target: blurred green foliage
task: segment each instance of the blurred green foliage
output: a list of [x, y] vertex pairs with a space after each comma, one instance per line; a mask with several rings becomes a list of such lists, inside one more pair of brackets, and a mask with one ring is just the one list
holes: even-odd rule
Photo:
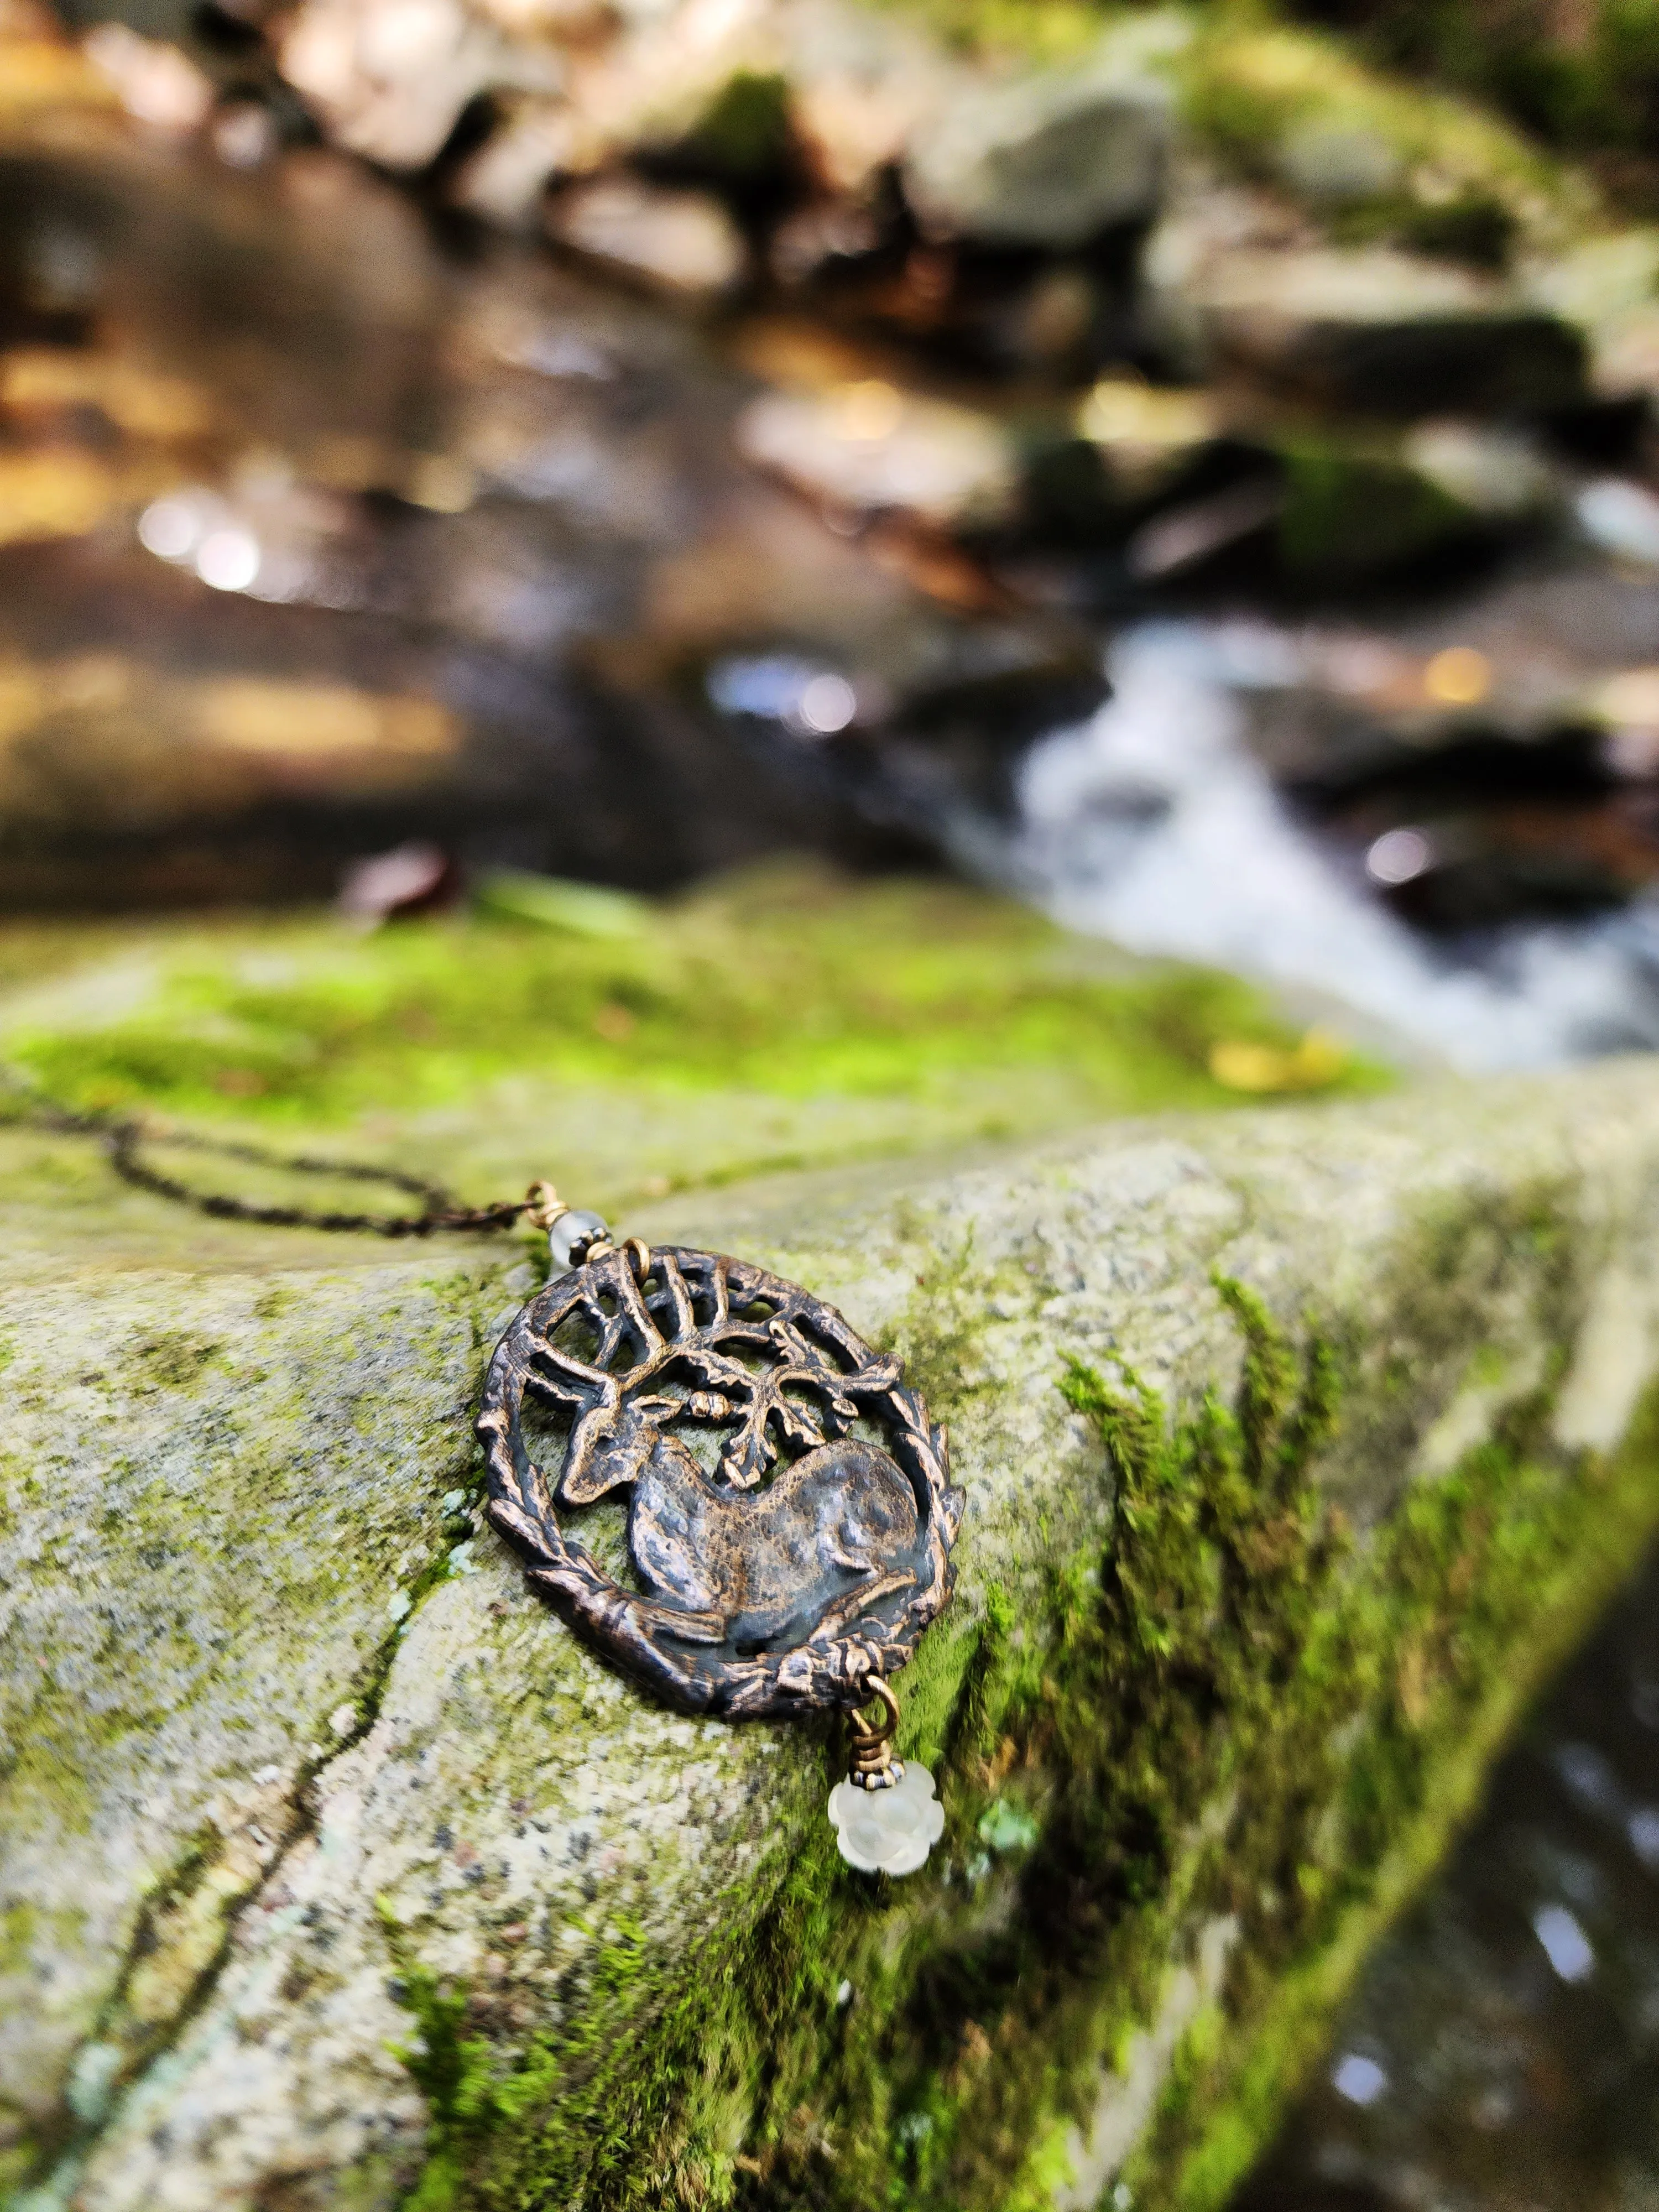
[[1440, 82], [1502, 108], [1528, 131], [1569, 152], [1633, 157], [1614, 177], [1649, 206], [1659, 204], [1659, 8], [1647, 0], [1311, 0], [1300, 11], [1358, 35], [1364, 52], [1381, 64]]

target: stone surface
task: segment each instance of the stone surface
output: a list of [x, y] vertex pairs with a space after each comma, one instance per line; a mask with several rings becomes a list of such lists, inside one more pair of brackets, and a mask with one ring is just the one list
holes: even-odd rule
[[1112, 68], [1096, 75], [1085, 68], [974, 89], [951, 100], [908, 140], [903, 170], [906, 193], [926, 229], [939, 236], [976, 239], [1000, 244], [1052, 248], [1076, 247], [1108, 227], [1147, 218], [1158, 205], [1170, 123], [1170, 96], [1157, 81]]
[[1583, 341], [1572, 325], [1466, 268], [1382, 248], [1344, 251], [1328, 246], [1228, 246], [1177, 220], [1150, 246], [1148, 264], [1154, 299], [1164, 297], [1166, 319], [1191, 330], [1212, 357], [1229, 358], [1332, 404], [1389, 414], [1541, 410], [1569, 404], [1583, 393], [1585, 368]]
[[630, 179], [596, 180], [560, 198], [548, 213], [547, 231], [556, 241], [619, 274], [691, 302], [719, 300], [740, 283], [747, 259], [744, 240], [725, 208], [714, 197], [698, 192], [656, 191]]
[[749, 458], [838, 512], [860, 516], [894, 510], [933, 527], [969, 530], [1007, 520], [1019, 491], [1017, 457], [1009, 434], [994, 418], [969, 409], [902, 395], [885, 381], [873, 378], [822, 392], [775, 392], [750, 403], [736, 426], [740, 447]]
[[[1064, 1769], [966, 1749], [987, 1636], [1048, 1650], [1056, 1577], [1095, 1575], [1114, 1489], [1097, 1442], [1058, 1389], [1070, 1358], [1142, 1373], [1191, 1419], [1201, 1391], [1237, 1386], [1240, 1340], [1211, 1272], [1243, 1278], [1295, 1331], [1310, 1312], [1346, 1348], [1347, 1395], [1316, 1477], [1370, 1558], [1416, 1510], [1415, 1449], [1471, 1402], [1459, 1471], [1421, 1481], [1463, 1483], [1554, 1374], [1514, 1496], [1600, 1502], [1538, 1565], [1461, 1721], [1435, 1745], [1417, 1827], [1401, 1819], [1311, 1948], [1265, 1972], [1327, 1978], [1445, 1832], [1531, 1674], [1659, 1515], [1652, 1460], [1614, 1458], [1656, 1365], [1659, 1075], [1639, 1060], [1547, 1081], [1421, 1093], [1379, 1105], [1112, 1127], [969, 1164], [881, 1168], [635, 1207], [625, 1226], [739, 1249], [817, 1289], [908, 1357], [945, 1417], [969, 1500], [958, 1604], [900, 1687], [908, 1741], [940, 1771], [947, 1838], [890, 1902], [838, 1889], [822, 1855], [825, 1746], [816, 1733], [691, 1723], [655, 1709], [596, 1662], [533, 1600], [494, 1536], [465, 1522], [474, 1463], [466, 1421], [483, 1354], [530, 1275], [492, 1255], [320, 1248], [186, 1222], [131, 1194], [112, 1239], [82, 1171], [70, 1174], [52, 1279], [8, 1237], [6, 1465], [5, 2083], [13, 2172], [52, 2176], [45, 2203], [76, 2208], [393, 2205], [423, 2166], [432, 2202], [483, 2202], [512, 2176], [608, 2205], [624, 2186], [587, 2100], [595, 2083], [660, 2203], [691, 2204], [750, 2157], [778, 2204], [803, 2200], [762, 2088], [763, 1977], [787, 1978], [790, 2089], [833, 2124], [828, 2052], [846, 2006], [887, 2008], [953, 1953], [995, 1951], [1041, 1906], [1018, 1869], [1063, 1802]], [[984, 2165], [926, 2183], [924, 2203], [1001, 2203], [1012, 2186], [1078, 2204], [1132, 2166], [1140, 2202], [1170, 2201], [1182, 2155], [1169, 2089], [1189, 2049], [1243, 2068], [1285, 2030], [1237, 1962], [1274, 1956], [1255, 1893], [1224, 1931], [1210, 1890], [1176, 1877], [1114, 1908], [1143, 1966], [1082, 1990], [1066, 2059], [1081, 2100], [1054, 2105], [1024, 2076], [1022, 2130]], [[70, 1164], [62, 1143], [8, 1138], [16, 1207]], [[1267, 1754], [1213, 1799], [1190, 1849], [1275, 1786]], [[936, 2093], [959, 2127], [991, 2094], [968, 2039]], [[1455, 1603], [1466, 1633], [1497, 1601], [1498, 1565], [1476, 1547]], [[871, 2141], [913, 2172], [916, 2104], [898, 2102]], [[1212, 2085], [1187, 2114], [1200, 2148], [1232, 2108]], [[1396, 1726], [1425, 1726], [1438, 1694], [1428, 1658]], [[1139, 2039], [1091, 2051], [1085, 2021], [1139, 2023]], [[806, 1978], [792, 1959], [804, 1908], [817, 1917]], [[691, 1987], [724, 2007], [685, 2039]], [[1021, 2062], [1017, 2000], [992, 2025]]]

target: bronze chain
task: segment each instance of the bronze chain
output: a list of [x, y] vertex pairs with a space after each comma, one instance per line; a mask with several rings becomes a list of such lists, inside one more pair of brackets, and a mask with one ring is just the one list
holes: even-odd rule
[[[217, 1139], [190, 1132], [151, 1129], [136, 1117], [74, 1109], [41, 1097], [7, 1071], [0, 1071], [0, 1082], [26, 1102], [5, 1119], [10, 1124], [90, 1139], [100, 1145], [116, 1176], [130, 1185], [213, 1218], [260, 1225], [373, 1234], [392, 1239], [427, 1237], [435, 1233], [503, 1231], [544, 1205], [546, 1185], [536, 1184], [524, 1200], [468, 1208], [441, 1188], [399, 1170], [276, 1152], [243, 1141]], [[259, 1203], [221, 1192], [198, 1190], [147, 1162], [143, 1148], [156, 1144], [292, 1173], [325, 1176], [389, 1187], [424, 1202], [419, 1213], [378, 1214]]]

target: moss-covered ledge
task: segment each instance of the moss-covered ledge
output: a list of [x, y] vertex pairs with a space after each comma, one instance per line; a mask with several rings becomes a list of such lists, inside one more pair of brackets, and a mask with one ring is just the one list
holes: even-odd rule
[[1118, 1125], [966, 1164], [864, 1168], [659, 1203], [629, 1224], [735, 1246], [820, 1289], [903, 1352], [950, 1425], [969, 1501], [960, 1601], [904, 1679], [908, 1744], [942, 1773], [947, 1834], [924, 1874], [888, 1888], [841, 1867], [823, 1816], [826, 1746], [817, 1731], [697, 1724], [655, 1709], [577, 1647], [471, 1515], [468, 1412], [483, 1350], [528, 1273], [521, 1259], [255, 1247], [239, 1269], [217, 1230], [152, 1270], [134, 1264], [135, 1198], [113, 1262], [87, 1243], [48, 1281], [33, 1238], [0, 1303], [0, 1589], [4, 1592], [0, 2089], [13, 2200], [37, 2208], [750, 2207], [1212, 2205], [1226, 2189], [1372, 1933], [1444, 1842], [1520, 1698], [1633, 1559], [1659, 1513], [1650, 1383], [1659, 1356], [1659, 1064], [1639, 1060], [1549, 1079], [1244, 1115]]

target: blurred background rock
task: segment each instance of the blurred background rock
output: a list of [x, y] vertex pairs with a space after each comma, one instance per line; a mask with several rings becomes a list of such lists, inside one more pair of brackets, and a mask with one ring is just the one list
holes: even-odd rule
[[[0, 0], [0, 886], [10, 1048], [74, 1096], [398, 1131], [375, 1097], [433, 1115], [511, 1072], [514, 1034], [608, 1111], [584, 1161], [601, 1196], [1143, 1106], [1372, 1081], [1375, 1061], [1503, 1069], [1659, 1042], [1659, 16], [1620, 1], [1096, 8], [1065, 0], [78, 0], [65, 15]], [[1376, 1971], [1331, 2081], [1293, 2125], [1261, 2203], [1647, 2206], [1659, 2193], [1650, 2102], [1617, 2089], [1603, 2156], [1594, 2096], [1542, 2088], [1567, 2046], [1512, 2005], [1589, 2003], [1559, 1909], [1638, 1991], [1591, 2028], [1620, 2081], [1653, 2038], [1651, 1748], [1611, 1691], [1553, 1759], [1571, 1844], [1534, 1807], [1517, 1850], [1586, 1873], [1448, 1955], [1433, 1906]], [[1498, 2087], [1399, 2046], [1415, 2006], [1478, 2029], [1501, 1990], [1515, 2062]], [[83, 1012], [42, 1041], [28, 988], [86, 969]], [[703, 1086], [671, 1144], [617, 1101]], [[737, 1094], [768, 1099], [764, 1142], [730, 1140]], [[338, 919], [249, 917], [337, 899]], [[949, 870], [965, 887], [861, 883]], [[422, 916], [424, 933], [345, 936]]]

